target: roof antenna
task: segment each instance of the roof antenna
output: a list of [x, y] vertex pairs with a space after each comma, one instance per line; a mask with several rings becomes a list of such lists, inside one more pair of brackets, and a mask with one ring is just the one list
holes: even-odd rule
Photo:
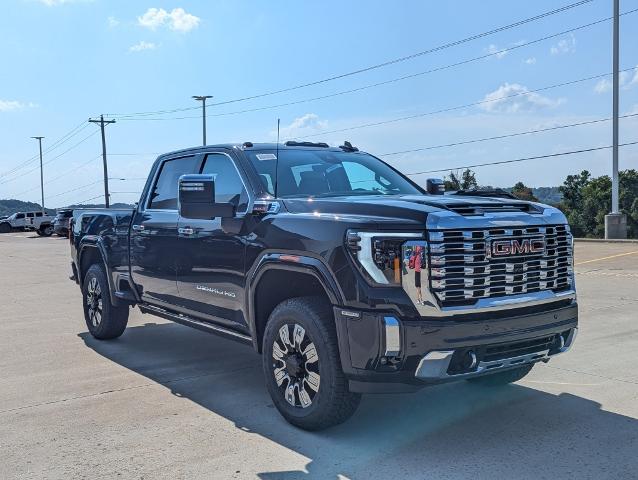
[[275, 199], [279, 197], [277, 197], [278, 189], [278, 172], [279, 152], [280, 130], [280, 118], [278, 118], [277, 121], [277, 139], [276, 148], [275, 171], [274, 194]]

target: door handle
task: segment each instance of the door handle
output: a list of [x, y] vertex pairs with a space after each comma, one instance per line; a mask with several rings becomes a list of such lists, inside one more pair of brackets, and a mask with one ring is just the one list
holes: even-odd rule
[[194, 233], [194, 229], [189, 227], [181, 227], [178, 229], [178, 233], [182, 235], [191, 235]]
[[131, 226], [134, 231], [143, 231], [145, 230], [145, 226], [143, 225], [137, 225], [135, 224]]

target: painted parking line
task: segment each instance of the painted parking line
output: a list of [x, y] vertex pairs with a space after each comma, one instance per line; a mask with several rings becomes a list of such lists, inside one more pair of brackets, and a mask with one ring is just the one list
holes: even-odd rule
[[599, 261], [615, 258], [629, 255], [638, 254], [638, 251], [631, 251], [633, 252], [628, 252], [609, 256], [580, 262], [575, 263], [575, 266], [586, 264]]

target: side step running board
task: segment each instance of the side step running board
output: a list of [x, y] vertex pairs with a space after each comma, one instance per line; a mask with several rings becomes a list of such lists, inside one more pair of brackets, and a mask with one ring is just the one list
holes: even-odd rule
[[149, 313], [183, 325], [191, 327], [244, 343], [252, 345], [252, 338], [248, 335], [217, 325], [201, 321], [185, 315], [176, 313], [151, 305], [139, 305], [140, 310], [144, 313]]

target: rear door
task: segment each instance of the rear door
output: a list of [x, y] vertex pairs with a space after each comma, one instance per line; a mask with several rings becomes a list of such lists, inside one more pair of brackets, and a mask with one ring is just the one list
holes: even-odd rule
[[178, 220], [177, 197], [179, 177], [184, 174], [197, 173], [201, 159], [201, 155], [189, 155], [164, 160], [155, 169], [154, 178], [147, 194], [135, 212], [131, 227], [130, 240], [130, 259], [132, 279], [141, 291], [143, 301], [153, 304], [171, 306], [177, 303], [176, 265], [177, 251], [177, 224]]
[[179, 218], [178, 251], [178, 288], [182, 306], [191, 314], [204, 320], [221, 323], [234, 328], [244, 328], [246, 324], [244, 316], [245, 262], [246, 239], [240, 234], [249, 203], [248, 191], [235, 159], [225, 152], [208, 153], [201, 168], [201, 173], [214, 175], [215, 179], [215, 196], [217, 202], [232, 202], [236, 207], [236, 217], [226, 219], [198, 220]]

